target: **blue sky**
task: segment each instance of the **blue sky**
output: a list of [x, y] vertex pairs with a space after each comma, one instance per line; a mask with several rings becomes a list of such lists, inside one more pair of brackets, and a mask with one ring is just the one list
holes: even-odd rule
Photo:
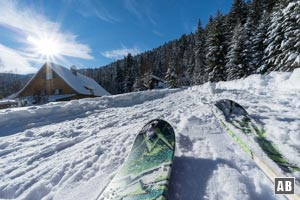
[[183, 34], [195, 31], [198, 19], [201, 19], [202, 23], [206, 24], [210, 15], [214, 15], [219, 8], [224, 14], [228, 12], [231, 6], [232, 0], [109, 0], [62, 0], [58, 1], [50, 0], [46, 1], [38, 0], [6, 0], [0, 2], [0, 72], [10, 72], [23, 74], [35, 72], [45, 61], [51, 61], [66, 67], [75, 65], [79, 68], [93, 68], [103, 66], [123, 57], [130, 52], [134, 55], [157, 47], [170, 40], [178, 38]]

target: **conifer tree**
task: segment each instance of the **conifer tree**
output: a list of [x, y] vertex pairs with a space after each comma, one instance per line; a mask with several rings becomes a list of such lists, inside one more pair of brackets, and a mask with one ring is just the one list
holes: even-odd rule
[[271, 13], [272, 12], [274, 8], [276, 3], [278, 0], [262, 0], [262, 6], [263, 10], [269, 12], [267, 13]]
[[195, 34], [195, 45], [194, 49], [195, 55], [195, 65], [193, 73], [192, 82], [195, 86], [195, 84], [200, 84], [205, 83], [207, 79], [207, 75], [205, 72], [205, 31], [200, 20], [198, 22], [198, 26], [197, 30]]
[[206, 51], [206, 65], [207, 63], [206, 73], [208, 76], [208, 81], [214, 81], [214, 82], [227, 80], [226, 79], [225, 64], [225, 55], [226, 53], [224, 48], [225, 44], [224, 25], [223, 16], [219, 10], [216, 17], [212, 22], [213, 23], [208, 25], [208, 30], [206, 44], [207, 44]]
[[281, 25], [284, 32], [283, 40], [280, 47], [282, 52], [278, 57], [275, 62], [280, 63], [279, 65], [281, 66], [280, 70], [287, 71], [291, 71], [296, 68], [300, 66], [300, 25], [299, 27], [300, 21], [299, 15], [300, 13], [300, 2], [298, 1], [293, 2], [287, 0], [283, 3], [287, 3], [290, 2], [283, 10], [283, 17], [284, 19]]
[[245, 2], [242, 0], [234, 0], [234, 1], [230, 10], [226, 18], [226, 22], [229, 27], [228, 26], [230, 32], [232, 32], [238, 23], [242, 23], [243, 25], [246, 21], [247, 13], [247, 8]]
[[171, 59], [168, 69], [165, 76], [165, 79], [169, 88], [176, 88], [177, 86], [177, 77], [178, 77], [174, 66], [174, 62], [173, 59]]
[[254, 19], [254, 23], [258, 23], [258, 22], [261, 18], [261, 16], [263, 12], [264, 8], [263, 9], [263, 4], [262, 0], [253, 0], [253, 1], [250, 8], [251, 10], [250, 12], [252, 16], [250, 16]]
[[132, 55], [129, 53], [126, 58], [125, 61], [125, 72], [124, 88], [124, 92], [131, 92], [135, 79], [136, 75], [135, 77], [134, 62]]
[[258, 23], [258, 27], [256, 28], [252, 37], [251, 36], [252, 44], [251, 48], [252, 58], [252, 64], [254, 69], [253, 73], [262, 73], [265, 71], [266, 67], [264, 60], [263, 61], [264, 55], [264, 50], [266, 49], [266, 45], [264, 42], [265, 38], [267, 37], [267, 33], [268, 27], [270, 23], [270, 16], [268, 12], [266, 11], [265, 10], [261, 18]]
[[[117, 61], [116, 66], [116, 76], [115, 80], [116, 84], [116, 93], [124, 93], [124, 71], [121, 66], [119, 61]], [[103, 85], [103, 82], [100, 82], [101, 85]]]
[[227, 80], [231, 80], [241, 78], [245, 76], [246, 74], [247, 67], [246, 65], [245, 54], [243, 54], [245, 43], [243, 35], [243, 29], [241, 24], [238, 24], [234, 30], [233, 37], [230, 46], [230, 50], [227, 56], [228, 61], [226, 65], [227, 76]]
[[281, 66], [281, 62], [283, 58], [281, 45], [284, 39], [284, 31], [285, 31], [282, 26], [284, 19], [283, 13], [281, 9], [277, 11], [272, 13], [271, 18], [271, 23], [269, 27], [268, 28], [267, 34], [265, 39], [264, 42], [266, 46], [264, 57], [265, 65], [265, 67], [262, 72], [279, 70]]
[[253, 59], [253, 55], [256, 53], [252, 47], [253, 47], [253, 39], [255, 32], [257, 29], [255, 22], [255, 18], [253, 14], [253, 10], [251, 9], [249, 9], [249, 14], [246, 22], [242, 28], [243, 29], [240, 37], [242, 38], [243, 42], [243, 46], [242, 55], [244, 63], [245, 71], [244, 70], [246, 76], [247, 76], [254, 73], [255, 71], [255, 64]]

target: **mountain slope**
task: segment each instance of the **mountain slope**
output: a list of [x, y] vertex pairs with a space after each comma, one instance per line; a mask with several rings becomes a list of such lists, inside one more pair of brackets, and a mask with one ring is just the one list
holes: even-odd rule
[[[211, 83], [187, 88], [170, 90], [156, 90], [90, 99], [86, 99], [21, 108], [4, 109], [0, 111], [0, 179], [0, 199], [95, 199], [110, 181], [128, 154], [136, 134], [148, 120], [159, 117], [168, 121], [175, 129], [177, 144], [170, 186], [169, 196], [171, 200], [188, 199], [285, 199], [281, 196], [274, 196], [273, 185], [224, 130], [213, 116], [211, 106], [215, 100], [223, 98], [230, 98], [245, 106], [251, 116], [266, 125], [266, 137], [274, 142], [288, 159], [299, 165], [300, 139], [298, 132], [300, 125], [299, 81], [300, 70], [295, 70], [293, 74], [289, 73], [272, 73], [266, 76], [253, 75], [245, 79], [228, 82]], [[294, 177], [299, 177], [300, 173], [295, 173]]]

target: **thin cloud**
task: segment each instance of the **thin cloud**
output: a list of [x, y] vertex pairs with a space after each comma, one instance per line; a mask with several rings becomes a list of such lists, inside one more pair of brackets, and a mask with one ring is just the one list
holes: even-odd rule
[[[32, 54], [31, 57], [36, 53], [29, 47], [32, 47], [28, 39], [29, 37], [38, 38], [44, 37], [45, 38], [54, 38], [60, 45], [60, 55], [63, 56], [79, 58], [84, 59], [93, 59], [90, 47], [77, 41], [77, 36], [71, 33], [61, 33], [61, 28], [59, 23], [51, 21], [44, 16], [36, 12], [35, 10], [24, 7], [20, 7], [17, 3], [19, 1], [0, 1], [0, 26], [1, 26], [10, 30], [15, 34], [11, 37], [19, 38], [16, 42], [23, 44], [22, 47], [23, 54]], [[21, 55], [19, 55], [25, 59], [27, 58]], [[36, 57], [37, 61], [40, 58]], [[16, 50], [15, 53], [19, 53]]]
[[112, 23], [121, 21], [121, 20], [114, 16], [102, 5], [100, 1], [86, 0], [88, 1], [79, 1], [79, 3], [80, 7], [77, 10], [78, 13], [84, 17], [88, 17], [95, 16], [101, 20], [107, 22]]
[[19, 33], [28, 34], [36, 34], [38, 35], [47, 31], [51, 30], [51, 32], [57, 32], [59, 29], [59, 25], [56, 23], [49, 21], [42, 16], [35, 13], [31, 10], [27, 9], [22, 9], [17, 6], [16, 1], [0, 1], [0, 25], [10, 29]]
[[121, 48], [123, 49], [119, 49], [108, 51], [106, 51], [101, 53], [104, 57], [112, 59], [121, 59], [128, 55], [130, 53], [132, 55], [136, 55], [142, 52], [139, 49], [135, 48]]
[[37, 71], [37, 69], [32, 67], [31, 65], [25, 57], [21, 56], [19, 52], [13, 49], [7, 47], [1, 44], [0, 45], [0, 53], [1, 51], [0, 58], [0, 72], [3, 73], [7, 73], [26, 74], [33, 73]]
[[160, 37], [163, 37], [164, 35], [165, 34], [157, 30], [153, 30], [152, 32], [156, 35]]
[[144, 18], [143, 17], [142, 13], [139, 11], [137, 2], [134, 0], [126, 0], [124, 1], [125, 3], [125, 8], [133, 14], [140, 19]]
[[124, 3], [125, 8], [131, 13], [137, 17], [142, 22], [146, 20], [152, 24], [154, 26], [156, 26], [158, 24], [154, 18], [154, 14], [151, 9], [151, 4], [148, 2], [139, 1], [133, 0], [125, 0]]
[[149, 11], [151, 10], [148, 10], [147, 15], [147, 17], [149, 21], [153, 26], [157, 26], [158, 24], [156, 20], [155, 21], [153, 14]]

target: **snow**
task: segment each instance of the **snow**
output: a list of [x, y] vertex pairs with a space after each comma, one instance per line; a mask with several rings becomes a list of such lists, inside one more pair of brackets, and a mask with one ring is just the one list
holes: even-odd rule
[[0, 99], [0, 105], [12, 104], [17, 103], [15, 100], [9, 99]]
[[284, 85], [284, 87], [294, 89], [298, 89], [299, 91], [300, 87], [300, 68], [298, 68], [294, 70], [292, 74], [289, 78]]
[[[161, 118], [167, 120], [174, 128], [176, 135], [176, 149], [170, 182], [169, 193], [169, 199], [174, 200], [215, 199], [286, 199], [281, 195], [274, 196], [274, 185], [262, 172], [248, 156], [233, 140], [214, 117], [211, 106], [216, 100], [225, 98], [234, 100], [245, 107], [250, 115], [265, 126], [267, 138], [276, 144], [286, 158], [299, 165], [300, 139], [299, 133], [300, 123], [300, 103], [299, 82], [300, 70], [296, 70], [292, 73], [275, 72], [265, 76], [253, 75], [247, 78], [228, 82], [211, 83], [187, 88], [155, 90], [119, 95], [77, 100], [66, 102], [54, 102], [44, 105], [0, 110], [0, 199], [23, 199], [27, 200], [44, 199], [68, 200], [75, 199], [96, 199], [105, 188], [127, 156], [136, 134], [146, 122], [154, 118]], [[292, 176], [299, 178], [299, 172], [295, 172]]]

